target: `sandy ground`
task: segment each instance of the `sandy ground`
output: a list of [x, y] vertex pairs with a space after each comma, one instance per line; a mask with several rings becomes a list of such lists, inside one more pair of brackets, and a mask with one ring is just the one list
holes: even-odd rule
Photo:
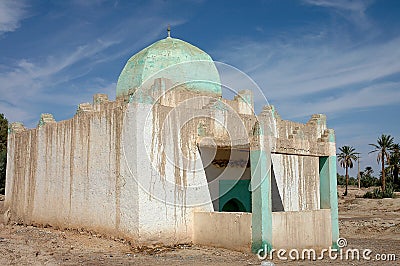
[[[205, 247], [187, 244], [173, 246], [133, 247], [119, 239], [112, 239], [90, 232], [71, 230], [58, 230], [51, 228], [43, 228], [11, 224], [5, 225], [0, 223], [0, 265], [154, 265], [261, 265], [261, 261], [254, 254], [237, 252], [219, 248]], [[340, 235], [347, 240], [348, 248], [371, 249], [371, 261], [363, 260], [331, 260], [326, 256], [325, 260], [308, 261], [281, 261], [276, 258], [272, 261], [277, 265], [400, 265], [400, 198], [376, 200], [359, 198], [355, 196], [364, 194], [365, 190], [360, 191], [356, 188], [350, 188], [348, 197], [339, 197]], [[374, 255], [379, 254], [396, 254], [396, 261], [383, 261], [374, 260]], [[2, 198], [0, 196], [0, 214], [2, 210]], [[339, 196], [344, 190], [339, 188]]]

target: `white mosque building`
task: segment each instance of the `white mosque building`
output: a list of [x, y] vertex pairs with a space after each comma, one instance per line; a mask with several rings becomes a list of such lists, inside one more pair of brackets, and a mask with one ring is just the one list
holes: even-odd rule
[[37, 127], [29, 130], [20, 123], [11, 123], [9, 130], [5, 205], [8, 209], [5, 219], [26, 224], [41, 225], [46, 224], [61, 228], [81, 228], [127, 239], [139, 244], [162, 243], [166, 244], [190, 242], [256, 252], [261, 248], [325, 248], [334, 245], [339, 236], [336, 182], [336, 159], [334, 131], [326, 127], [326, 116], [314, 114], [306, 124], [283, 120], [273, 106], [266, 105], [260, 113], [255, 115], [252, 90], [240, 90], [232, 100], [223, 98], [220, 76], [212, 58], [204, 51], [184, 41], [169, 36], [143, 49], [128, 60], [118, 79], [115, 101], [111, 101], [105, 94], [94, 94], [93, 103], [81, 103], [72, 119], [56, 122], [51, 114], [42, 114]]

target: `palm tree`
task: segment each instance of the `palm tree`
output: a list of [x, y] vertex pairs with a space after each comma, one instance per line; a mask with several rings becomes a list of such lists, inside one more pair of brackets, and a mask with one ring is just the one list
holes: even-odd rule
[[353, 166], [353, 161], [356, 161], [357, 159], [357, 153], [355, 152], [355, 148], [354, 148], [350, 146], [344, 146], [339, 148], [340, 153], [338, 155], [339, 162], [341, 167], [345, 168], [346, 172], [346, 189], [344, 194], [342, 195], [347, 196], [348, 192], [348, 180], [349, 182], [348, 168], [352, 168]]
[[400, 144], [393, 144], [391, 149], [392, 151], [390, 155], [390, 160], [388, 164], [392, 173], [394, 185], [398, 183], [398, 179], [400, 168]]
[[372, 167], [370, 166], [366, 166], [364, 170], [362, 175], [363, 182], [362, 182], [364, 187], [368, 187], [376, 185], [376, 178], [372, 175], [374, 172]]
[[372, 167], [371, 166], [367, 166], [366, 168], [365, 166], [365, 171], [363, 172], [367, 175], [370, 175], [374, 172]]
[[382, 190], [384, 193], [386, 188], [385, 175], [385, 158], [387, 162], [390, 162], [390, 154], [389, 152], [392, 148], [394, 143], [393, 142], [394, 138], [389, 135], [382, 134], [380, 138], [378, 138], [377, 143], [378, 144], [368, 144], [370, 145], [374, 147], [375, 147], [375, 149], [368, 153], [378, 152], [377, 160], [378, 164], [381, 162], [382, 172]]

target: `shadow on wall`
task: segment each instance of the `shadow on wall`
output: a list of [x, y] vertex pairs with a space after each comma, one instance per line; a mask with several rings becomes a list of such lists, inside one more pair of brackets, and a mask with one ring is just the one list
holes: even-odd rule
[[278, 188], [275, 174], [273, 166], [273, 164], [271, 161], [271, 174], [272, 172], [271, 179], [271, 188], [272, 208], [272, 212], [285, 212], [282, 200], [282, 196], [281, 196]]
[[217, 147], [211, 147], [199, 146], [200, 153], [208, 183], [210, 192], [213, 202], [214, 211], [251, 212], [251, 191], [249, 190], [251, 175], [249, 159], [249, 148]]
[[[226, 187], [222, 192], [220, 201], [223, 203], [227, 197], [228, 201], [224, 203], [220, 211], [227, 212], [251, 212], [251, 193], [248, 188], [250, 185], [250, 180], [240, 180], [234, 181], [234, 185], [231, 181], [224, 181], [220, 182], [220, 187]], [[273, 165], [271, 169], [272, 175], [271, 174], [272, 210], [274, 212], [285, 212], [281, 196], [278, 188], [274, 171]]]

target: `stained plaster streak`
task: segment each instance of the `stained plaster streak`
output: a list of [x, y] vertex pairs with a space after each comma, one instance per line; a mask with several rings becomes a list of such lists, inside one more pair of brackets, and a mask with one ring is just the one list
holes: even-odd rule
[[12, 200], [16, 203], [16, 207], [13, 212], [17, 216], [17, 220], [29, 220], [29, 217], [32, 212], [35, 188], [35, 163], [37, 156], [36, 143], [35, 139], [36, 131], [34, 132], [23, 132], [17, 136], [12, 136], [9, 140], [12, 145], [17, 148], [13, 155], [13, 157], [15, 164], [13, 170], [14, 179], [11, 186], [12, 192]]
[[315, 210], [319, 210], [319, 188], [318, 157], [306, 156], [298, 156], [282, 154], [272, 154], [275, 177], [285, 211], [292, 211]]
[[[171, 165], [173, 171], [174, 183], [174, 210], [175, 218], [177, 212], [176, 208], [180, 206], [181, 220], [186, 221], [184, 217], [186, 210], [186, 194], [188, 181], [187, 180], [187, 171], [191, 171], [196, 166], [192, 165], [192, 161], [196, 159], [196, 155], [197, 147], [195, 142], [197, 136], [193, 136], [197, 131], [197, 123], [189, 122], [181, 126], [181, 121], [185, 121], [185, 110], [182, 111], [168, 107], [158, 105], [154, 105], [152, 109], [152, 122], [151, 159], [152, 163], [165, 189], [166, 175], [166, 169], [167, 165]], [[151, 180], [150, 184], [156, 183], [158, 180]], [[179, 219], [175, 219], [175, 222], [178, 223]], [[167, 149], [167, 145], [173, 149]], [[152, 186], [149, 194], [152, 194]], [[167, 158], [169, 159], [167, 163]]]
[[[166, 175], [165, 171], [166, 165], [166, 158], [165, 145], [163, 139], [162, 132], [164, 132], [164, 121], [167, 113], [161, 112], [157, 105], [153, 105], [152, 112], [152, 135], [151, 152], [150, 156], [153, 167], [155, 167], [161, 182], [163, 183], [164, 193], [166, 193], [165, 188]], [[151, 198], [153, 194], [154, 190], [154, 186], [153, 186], [157, 180], [151, 180], [150, 185], [150, 190], [149, 197]], [[151, 179], [154, 177], [151, 175]]]
[[76, 142], [75, 138], [76, 121], [76, 117], [72, 118], [69, 123], [70, 129], [70, 156], [69, 165], [70, 169], [69, 170], [69, 216], [68, 220], [71, 220], [71, 216], [72, 214], [71, 212], [73, 207], [72, 204], [73, 187], [74, 177], [74, 157]]
[[33, 210], [34, 206], [34, 200], [36, 184], [36, 173], [37, 157], [38, 153], [37, 146], [37, 130], [34, 130], [30, 132], [30, 141], [29, 146], [30, 150], [29, 161], [29, 185], [28, 183], [29, 188], [28, 203], [27, 209], [28, 217], [32, 217]]
[[115, 219], [116, 223], [116, 229], [119, 229], [121, 221], [121, 174], [120, 170], [121, 160], [121, 138], [122, 134], [123, 124], [124, 113], [126, 106], [122, 107], [116, 109], [114, 113], [113, 119], [114, 131], [116, 135], [115, 138], [115, 151], [116, 171], [115, 175], [116, 181], [115, 185], [116, 199], [116, 215]]

